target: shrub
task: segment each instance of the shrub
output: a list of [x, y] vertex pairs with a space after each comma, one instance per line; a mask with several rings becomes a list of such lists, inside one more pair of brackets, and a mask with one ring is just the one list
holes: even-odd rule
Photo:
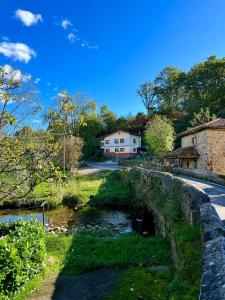
[[81, 202], [79, 198], [79, 195], [76, 194], [72, 192], [70, 192], [66, 193], [63, 197], [62, 204], [67, 206], [71, 208], [77, 207], [76, 206], [81, 204]]
[[46, 253], [44, 238], [45, 236], [45, 231], [41, 224], [36, 220], [28, 221], [21, 220], [11, 223], [1, 224], [0, 231], [1, 238], [0, 239], [0, 294], [9, 295], [19, 290], [24, 284], [26, 282], [40, 272], [43, 267], [43, 263]]

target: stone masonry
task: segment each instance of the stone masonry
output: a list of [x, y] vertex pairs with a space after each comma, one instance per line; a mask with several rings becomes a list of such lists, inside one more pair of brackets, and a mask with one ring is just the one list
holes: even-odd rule
[[[192, 225], [196, 224], [196, 223], [201, 225], [203, 246], [204, 252], [203, 256], [202, 273], [200, 291], [199, 300], [225, 300], [225, 228], [217, 213], [211, 204], [208, 196], [193, 186], [183, 182], [176, 176], [168, 173], [164, 173], [156, 171], [152, 171], [140, 168], [130, 170], [135, 178], [135, 182], [139, 182], [143, 188], [147, 193], [147, 187], [152, 184], [163, 190], [164, 193], [170, 195], [174, 194], [179, 194], [181, 205], [182, 214], [185, 220]], [[156, 225], [159, 229], [158, 233], [165, 237], [170, 238], [165, 221], [159, 211], [149, 197], [145, 206], [150, 208], [155, 218]]]

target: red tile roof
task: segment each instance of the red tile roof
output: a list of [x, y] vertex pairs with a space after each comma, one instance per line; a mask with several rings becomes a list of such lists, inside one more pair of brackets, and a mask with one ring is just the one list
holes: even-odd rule
[[179, 148], [165, 154], [164, 157], [173, 158], [198, 158], [200, 156], [197, 150], [194, 146], [188, 146], [190, 147], [185, 147]]
[[221, 118], [218, 118], [218, 119], [211, 121], [199, 126], [192, 128], [189, 129], [177, 135], [179, 136], [176, 137], [180, 137], [195, 133], [205, 129], [225, 129], [225, 119]]

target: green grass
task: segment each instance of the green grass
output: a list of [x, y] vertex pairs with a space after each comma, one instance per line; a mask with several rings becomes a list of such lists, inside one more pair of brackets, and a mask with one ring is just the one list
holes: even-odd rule
[[[102, 175], [98, 175], [96, 176], [80, 176], [69, 181], [69, 183], [63, 188], [63, 192], [64, 194], [68, 193], [72, 193], [76, 195], [80, 200], [83, 204], [89, 201], [90, 195], [95, 196], [98, 192], [100, 187], [103, 183], [104, 180]], [[108, 174], [104, 175], [107, 176], [107, 175]]]
[[[72, 275], [84, 273], [99, 268], [118, 268], [124, 270], [117, 286], [110, 297], [106, 297], [105, 300], [124, 300], [149, 299], [194, 300], [198, 299], [201, 269], [201, 253], [200, 232], [198, 227], [181, 226], [174, 229], [174, 233], [177, 243], [177, 253], [179, 258], [178, 269], [175, 271], [172, 264], [170, 243], [159, 237], [154, 236], [145, 238], [133, 233], [116, 236], [110, 236], [108, 230], [84, 230], [79, 233], [72, 236], [61, 235], [57, 236], [46, 236], [46, 245], [48, 257], [54, 258], [54, 264], [46, 264], [45, 272], [41, 275], [32, 280], [26, 285], [24, 290], [17, 295], [13, 300], [19, 300], [26, 299], [32, 291], [41, 287], [40, 283], [45, 277], [57, 272], [63, 275]], [[164, 272], [154, 272], [149, 269], [149, 266], [163, 265], [168, 267], [168, 271]]]
[[103, 206], [105, 206], [126, 207], [130, 205], [130, 196], [128, 190], [125, 186], [121, 179], [119, 171], [112, 171], [114, 172], [109, 172], [105, 175], [103, 175], [103, 180], [100, 186], [99, 187], [98, 192], [96, 193], [92, 203], [96, 206], [98, 205]]
[[97, 205], [112, 205], [127, 206], [129, 201], [129, 197], [128, 192], [124, 185], [121, 181], [116, 171], [107, 171], [102, 173], [95, 176], [75, 176], [69, 179], [69, 181], [63, 185], [58, 186], [54, 183], [51, 183], [47, 181], [40, 184], [35, 187], [34, 192], [25, 199], [8, 203], [6, 203], [16, 207], [20, 205], [28, 207], [34, 207], [38, 206], [45, 201], [47, 202], [48, 206], [52, 208], [57, 206], [62, 203], [63, 197], [68, 195], [76, 205], [77, 202], [87, 203], [90, 199], [91, 195], [93, 200], [94, 198]]
[[115, 290], [112, 296], [104, 297], [104, 300], [134, 300], [141, 299], [150, 300], [154, 299], [161, 300], [171, 299], [169, 295], [170, 295], [169, 285], [171, 277], [171, 272], [166, 272], [160, 273], [152, 272], [146, 268], [135, 268], [127, 271], [121, 276], [119, 285]]
[[78, 274], [103, 267], [118, 267], [123, 268], [131, 266], [148, 265], [159, 265], [171, 263], [170, 246], [166, 241], [159, 237], [154, 237], [144, 238], [136, 234], [124, 234], [117, 237], [110, 237], [102, 231], [85, 230], [74, 236], [72, 240], [68, 237], [47, 237], [47, 248], [49, 253], [54, 256], [62, 257], [65, 253], [63, 249], [68, 249], [69, 251], [65, 257], [64, 266], [62, 272], [69, 275]]

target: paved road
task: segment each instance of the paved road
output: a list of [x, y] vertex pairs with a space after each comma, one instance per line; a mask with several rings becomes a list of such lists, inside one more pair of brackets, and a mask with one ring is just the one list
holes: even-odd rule
[[222, 221], [224, 221], [225, 219], [225, 187], [220, 185], [215, 184], [192, 178], [187, 177], [179, 176], [183, 181], [194, 186], [208, 195], [210, 199], [212, 204], [215, 208], [218, 214]]
[[117, 170], [119, 167], [117, 163], [110, 161], [106, 161], [108, 162], [88, 162], [87, 165], [93, 167], [105, 170]]
[[93, 175], [98, 173], [104, 170], [115, 170], [119, 169], [119, 167], [116, 163], [109, 161], [107, 162], [88, 162], [86, 167], [79, 169], [79, 174], [82, 175]]

